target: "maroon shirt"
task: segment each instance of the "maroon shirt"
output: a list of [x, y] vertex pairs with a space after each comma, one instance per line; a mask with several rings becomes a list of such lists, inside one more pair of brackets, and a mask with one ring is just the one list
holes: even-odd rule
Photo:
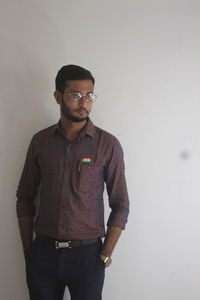
[[[129, 204], [124, 171], [123, 151], [119, 142], [113, 135], [99, 128], [94, 126], [89, 118], [87, 124], [82, 130], [78, 138], [74, 140], [70, 141], [65, 137], [59, 123], [45, 129], [35, 134], [33, 137], [28, 150], [25, 164], [17, 192], [17, 213], [18, 217], [25, 216], [36, 216], [34, 223], [34, 230], [39, 234], [45, 235], [56, 239], [75, 240], [87, 239], [97, 237], [103, 237], [105, 233], [104, 222], [104, 206], [103, 199], [104, 183], [106, 185], [111, 211], [107, 224], [109, 226], [117, 226], [124, 230], [127, 219], [129, 208]], [[40, 197], [40, 202], [37, 214], [35, 209], [34, 200], [36, 196], [38, 190]]]

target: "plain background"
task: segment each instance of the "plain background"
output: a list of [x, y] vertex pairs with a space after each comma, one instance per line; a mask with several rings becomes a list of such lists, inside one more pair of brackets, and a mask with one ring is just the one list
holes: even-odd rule
[[[57, 122], [59, 117], [59, 108], [53, 97], [54, 87], [54, 79], [59, 68], [65, 64], [74, 63], [90, 69], [96, 78], [96, 91], [98, 98], [90, 117], [96, 125], [116, 135], [124, 148], [127, 180], [131, 204], [131, 211], [127, 227], [113, 255], [113, 265], [106, 272], [106, 279], [103, 299], [128, 300], [200, 300], [200, 240], [199, 203], [200, 189], [200, 137], [199, 132], [200, 88], [200, 2], [193, 0], [182, 1], [152, 0], [87, 0], [83, 1], [51, 0], [1, 0], [0, 21], [1, 42], [0, 53], [0, 136], [1, 140], [0, 155], [0, 186], [1, 190], [0, 213], [0, 231], [1, 245], [0, 268], [0, 300], [27, 300], [28, 294], [25, 279], [25, 268], [15, 209], [15, 195], [30, 140], [34, 133]], [[70, 298], [67, 290], [65, 300]]]

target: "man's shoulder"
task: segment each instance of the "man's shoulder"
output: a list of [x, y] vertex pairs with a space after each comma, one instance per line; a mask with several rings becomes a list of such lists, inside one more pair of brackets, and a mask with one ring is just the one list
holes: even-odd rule
[[52, 125], [43, 129], [40, 130], [33, 135], [33, 139], [40, 139], [50, 135], [53, 133], [57, 126], [57, 124], [53, 124], [55, 125]]
[[113, 144], [118, 144], [120, 143], [117, 137], [111, 133], [97, 126], [95, 126], [96, 133], [100, 136], [101, 136], [104, 142], [107, 142]]

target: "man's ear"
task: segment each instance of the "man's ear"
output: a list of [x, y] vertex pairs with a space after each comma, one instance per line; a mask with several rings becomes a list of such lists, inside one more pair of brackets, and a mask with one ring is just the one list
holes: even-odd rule
[[56, 101], [59, 105], [62, 104], [62, 95], [60, 91], [56, 91], [54, 92], [54, 96], [56, 100]]

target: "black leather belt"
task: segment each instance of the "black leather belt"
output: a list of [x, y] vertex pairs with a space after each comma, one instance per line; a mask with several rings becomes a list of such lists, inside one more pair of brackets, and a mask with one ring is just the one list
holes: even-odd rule
[[65, 248], [70, 248], [84, 246], [92, 244], [97, 242], [101, 240], [101, 238], [96, 238], [84, 240], [71, 240], [73, 241], [67, 240], [57, 240], [50, 238], [46, 236], [36, 234], [36, 240], [39, 240], [49, 244], [53, 246], [55, 246], [56, 249]]

